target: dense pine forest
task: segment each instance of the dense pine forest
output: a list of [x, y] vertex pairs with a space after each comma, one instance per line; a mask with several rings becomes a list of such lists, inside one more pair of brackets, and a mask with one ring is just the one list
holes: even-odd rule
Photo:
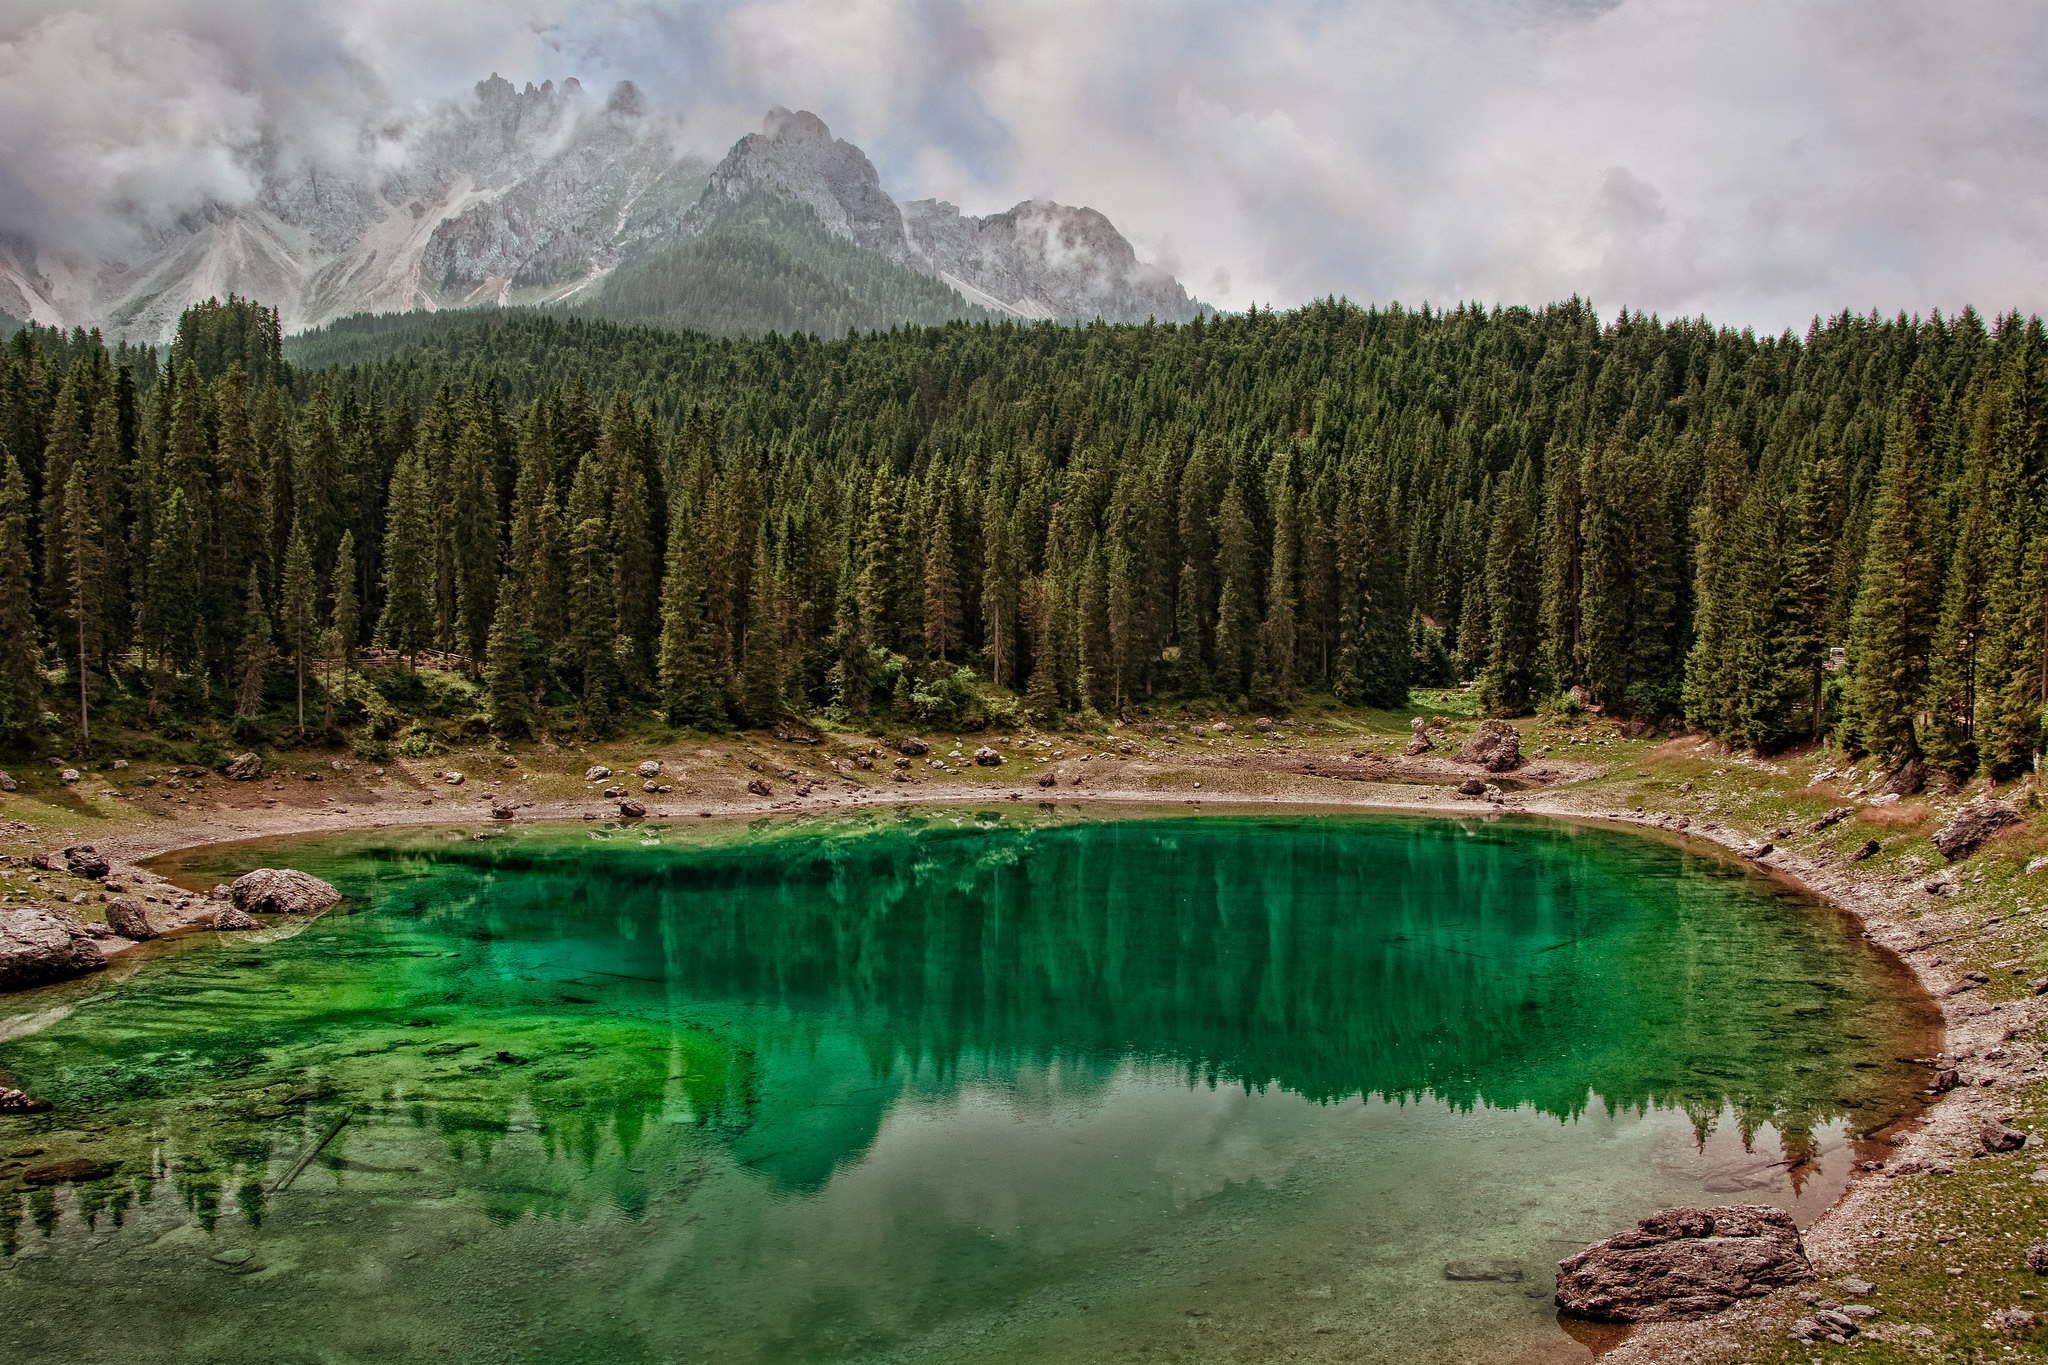
[[31, 327], [15, 333], [0, 368], [0, 724], [17, 748], [73, 746], [111, 715], [120, 734], [401, 746], [422, 733], [420, 708], [500, 733], [603, 734], [625, 725], [766, 726], [788, 712], [863, 725], [971, 727], [1018, 716], [1099, 718], [1182, 701], [1276, 709], [1311, 699], [1393, 708], [1414, 688], [1469, 681], [1490, 713], [1584, 705], [1653, 725], [1684, 723], [1764, 753], [1819, 737], [1958, 780], [2033, 766], [2048, 696], [2048, 351], [2038, 319], [1837, 317], [1779, 337], [1627, 313], [1606, 324], [1581, 300], [1531, 309], [1368, 309], [1337, 301], [1172, 326], [952, 324], [822, 340], [804, 334], [747, 340], [514, 311], [356, 320], [286, 342], [271, 311], [234, 298], [190, 311], [162, 353]]

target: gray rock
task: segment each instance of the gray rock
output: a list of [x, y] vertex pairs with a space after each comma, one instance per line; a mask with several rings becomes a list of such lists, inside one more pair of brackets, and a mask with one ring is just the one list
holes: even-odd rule
[[648, 810], [643, 803], [634, 799], [626, 799], [619, 802], [619, 813], [622, 818], [633, 819], [645, 818]]
[[2036, 1240], [2028, 1245], [2024, 1252], [2024, 1260], [2028, 1269], [2037, 1275], [2048, 1275], [2048, 1241]]
[[2024, 1131], [2013, 1128], [1997, 1120], [1986, 1120], [1980, 1128], [1979, 1141], [1982, 1148], [1986, 1153], [2001, 1153], [2019, 1150], [2028, 1144], [2028, 1135]]
[[224, 905], [215, 911], [212, 926], [216, 931], [239, 931], [252, 930], [260, 927], [258, 923], [248, 915], [232, 905]]
[[1876, 1286], [1871, 1282], [1853, 1276], [1842, 1278], [1836, 1281], [1842, 1292], [1852, 1297], [1860, 1298], [1873, 1292]]
[[37, 1099], [17, 1089], [0, 1087], [0, 1114], [28, 1114], [48, 1111], [52, 1106], [48, 1101]]
[[1457, 762], [1480, 765], [1490, 772], [1498, 773], [1510, 771], [1520, 766], [1522, 761], [1519, 751], [1519, 734], [1509, 722], [1497, 719], [1483, 720], [1454, 756]]
[[447, 785], [462, 785], [466, 779], [465, 774], [455, 770], [448, 770], [443, 777]]
[[1408, 743], [1405, 751], [1408, 756], [1418, 756], [1432, 750], [1434, 745], [1425, 734], [1417, 732]]
[[586, 769], [584, 776], [585, 781], [601, 781], [611, 776], [611, 770], [603, 765], [592, 765]]
[[1000, 766], [1005, 760], [1001, 753], [988, 746], [976, 747], [972, 759], [977, 766]]
[[746, 790], [750, 793], [764, 798], [772, 795], [772, 790], [767, 782], [761, 778], [757, 777], [749, 780]]
[[12, 792], [18, 789], [18, 782], [4, 771], [0, 771], [0, 792]]
[[1558, 1308], [1575, 1316], [1610, 1321], [1638, 1322], [1693, 1317], [1719, 1311], [1743, 1298], [1762, 1296], [1773, 1288], [1808, 1278], [1813, 1274], [1791, 1215], [1777, 1208], [1753, 1205], [1663, 1211], [1560, 1262], [1557, 1278]]
[[124, 896], [115, 896], [108, 901], [105, 908], [106, 923], [116, 933], [131, 940], [145, 941], [156, 937], [156, 931], [149, 923], [142, 903]]
[[2018, 822], [2021, 817], [2016, 809], [2002, 802], [1981, 799], [1960, 810], [1933, 835], [1933, 841], [1941, 853], [1952, 862], [1968, 857], [1998, 830]]
[[1905, 797], [1916, 794], [1924, 788], [1927, 772], [1926, 765], [1918, 758], [1909, 761], [1891, 775], [1881, 789], [1884, 794]]
[[0, 908], [0, 990], [14, 990], [72, 977], [105, 967], [105, 956], [83, 927], [68, 916], [37, 907]]
[[644, 778], [653, 778], [660, 774], [662, 766], [658, 760], [647, 760], [640, 763], [637, 768], [638, 774]]
[[231, 887], [234, 905], [247, 913], [286, 914], [314, 913], [331, 907], [341, 899], [339, 891], [329, 883], [297, 870], [262, 868], [250, 872], [235, 880]]
[[247, 781], [261, 778], [264, 774], [264, 769], [261, 759], [253, 752], [245, 752], [231, 760], [223, 770], [225, 776], [234, 781]]
[[1053, 771], [1047, 770], [1040, 773], [1037, 779], [1037, 785], [1043, 788], [1049, 788], [1056, 785], [1057, 777]]
[[2034, 1327], [2039, 1320], [2039, 1315], [2033, 1311], [2015, 1308], [2009, 1308], [1994, 1311], [1984, 1321], [1983, 1326], [1990, 1331], [2014, 1331]]
[[1485, 791], [1488, 784], [1484, 784], [1478, 778], [1467, 778], [1457, 786], [1457, 790], [1460, 795], [1471, 797], [1481, 796]]
[[107, 860], [96, 852], [92, 845], [81, 845], [63, 850], [67, 870], [77, 876], [96, 880], [107, 876], [110, 869]]
[[895, 746], [898, 752], [903, 755], [913, 757], [925, 755], [929, 752], [929, 745], [921, 739], [913, 736], [906, 736], [897, 742]]
[[1877, 840], [1868, 840], [1850, 854], [1850, 861], [1861, 861], [1873, 856], [1880, 851], [1881, 846]]
[[501, 801], [493, 804], [491, 811], [492, 818], [498, 820], [510, 820], [515, 818], [515, 807], [507, 802]]
[[1809, 832], [1821, 832], [1833, 826], [1853, 813], [1853, 807], [1836, 807], [1809, 825]]
[[78, 770], [66, 767], [59, 772], [60, 781], [67, 784], [74, 784], [81, 780], [81, 775]]

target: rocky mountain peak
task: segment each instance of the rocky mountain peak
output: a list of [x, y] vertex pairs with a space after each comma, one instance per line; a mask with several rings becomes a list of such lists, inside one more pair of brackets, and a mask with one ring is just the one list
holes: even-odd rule
[[765, 190], [809, 207], [827, 231], [901, 262], [907, 253], [902, 217], [891, 197], [884, 191], [872, 162], [858, 146], [834, 137], [822, 119], [807, 110], [792, 111], [778, 106], [767, 113], [762, 132], [742, 137], [713, 172], [706, 202], [694, 216], [696, 226], [707, 225], [718, 207], [715, 196], [734, 201], [755, 190]]

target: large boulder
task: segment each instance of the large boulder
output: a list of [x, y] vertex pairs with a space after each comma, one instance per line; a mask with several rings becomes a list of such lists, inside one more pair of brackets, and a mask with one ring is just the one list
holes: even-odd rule
[[67, 870], [79, 877], [96, 880], [106, 877], [110, 869], [107, 860], [96, 852], [92, 845], [79, 845], [64, 850], [64, 857]]
[[2018, 822], [2021, 818], [2016, 809], [2002, 802], [1981, 799], [1960, 810], [1933, 835], [1933, 841], [1942, 854], [1952, 862], [1966, 858], [2000, 829]]
[[246, 781], [258, 779], [264, 776], [264, 768], [260, 757], [253, 752], [245, 752], [232, 759], [223, 770], [224, 775], [234, 781]]
[[1924, 788], [1927, 776], [1927, 766], [1918, 758], [1909, 760], [1887, 778], [1881, 789], [1882, 793], [1903, 798], [1917, 794]]
[[234, 905], [246, 913], [275, 914], [302, 914], [322, 911], [336, 904], [341, 898], [339, 891], [329, 883], [297, 870], [261, 868], [244, 875], [231, 884], [231, 893]]
[[69, 978], [105, 967], [105, 956], [82, 925], [68, 917], [36, 906], [0, 908], [0, 990], [13, 990]]
[[1695, 1317], [1719, 1311], [1744, 1298], [1766, 1295], [1772, 1288], [1808, 1278], [1813, 1274], [1794, 1222], [1788, 1212], [1768, 1206], [1748, 1205], [1699, 1209], [1679, 1208], [1657, 1213], [1559, 1263], [1556, 1300], [1560, 1309], [1575, 1316], [1608, 1321], [1635, 1322]]
[[912, 757], [922, 756], [929, 752], [929, 746], [923, 739], [913, 736], [908, 736], [899, 740], [895, 746], [900, 754]]
[[259, 928], [258, 923], [245, 913], [237, 909], [230, 903], [218, 908], [214, 914], [212, 927], [218, 931], [247, 931]]
[[141, 903], [127, 896], [117, 896], [108, 900], [105, 910], [106, 924], [117, 934], [136, 941], [144, 941], [156, 937], [156, 931], [149, 923]]
[[1488, 719], [1483, 721], [1455, 754], [1456, 762], [1480, 765], [1490, 772], [1507, 772], [1519, 767], [1522, 761], [1519, 751], [1519, 733], [1508, 721], [1497, 719]]

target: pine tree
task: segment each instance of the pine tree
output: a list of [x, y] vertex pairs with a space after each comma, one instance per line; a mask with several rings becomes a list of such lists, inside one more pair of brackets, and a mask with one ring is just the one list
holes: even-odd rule
[[962, 608], [958, 573], [955, 565], [950, 498], [943, 489], [934, 498], [924, 561], [923, 599], [923, 641], [926, 652], [944, 663], [955, 646], [961, 630]]
[[747, 722], [757, 727], [771, 725], [781, 716], [783, 705], [783, 663], [776, 578], [764, 528], [757, 532], [740, 656], [740, 707]]
[[488, 636], [483, 671], [487, 719], [493, 732], [508, 738], [526, 735], [532, 726], [533, 713], [526, 682], [521, 633], [523, 629], [510, 580], [506, 580], [496, 595], [498, 605]]
[[568, 599], [570, 661], [581, 683], [584, 725], [593, 733], [604, 734], [612, 723], [618, 694], [615, 646], [618, 633], [609, 548], [609, 528], [605, 513], [603, 476], [594, 454], [586, 454], [579, 463], [569, 502], [570, 533]]
[[1925, 362], [1910, 373], [1896, 409], [1884, 454], [1852, 629], [1855, 703], [1865, 745], [1883, 761], [1898, 765], [1918, 758], [1921, 751], [1914, 717], [1925, 691], [1938, 605], [1928, 507], [1928, 464], [1932, 421], [1932, 396]]
[[81, 746], [90, 751], [89, 697], [94, 676], [94, 663], [102, 651], [100, 635], [103, 622], [102, 605], [105, 592], [105, 557], [100, 527], [91, 509], [90, 468], [83, 461], [70, 467], [63, 498], [61, 558], [64, 570], [63, 622], [76, 673]]
[[1480, 684], [1480, 704], [1492, 715], [1514, 715], [1526, 712], [1536, 699], [1542, 583], [1537, 554], [1533, 472], [1523, 463], [1513, 471], [1499, 493], [1486, 556], [1486, 597], [1490, 605], [1487, 663]]
[[173, 487], [157, 513], [145, 593], [138, 609], [138, 632], [145, 651], [154, 657], [151, 699], [152, 712], [162, 707], [162, 692], [180, 670], [196, 660], [198, 585], [193, 528], [182, 489]]
[[357, 571], [353, 530], [345, 531], [338, 545], [329, 584], [330, 614], [329, 628], [332, 635], [335, 657], [342, 669], [342, 694], [345, 700], [350, 694], [351, 670], [354, 652], [361, 635], [361, 615], [357, 595]]
[[1270, 568], [1267, 580], [1267, 608], [1260, 630], [1261, 654], [1266, 667], [1267, 697], [1276, 702], [1286, 702], [1296, 691], [1295, 666], [1297, 642], [1296, 589], [1296, 558], [1298, 551], [1295, 497], [1288, 485], [1285, 458], [1275, 479], [1279, 486], [1273, 499], [1274, 527]]
[[311, 554], [302, 526], [295, 526], [287, 551], [280, 595], [280, 624], [294, 670], [297, 700], [297, 727], [302, 736], [305, 732], [305, 663], [315, 644], [318, 630], [318, 585]]
[[260, 714], [269, 670], [276, 657], [270, 620], [263, 599], [258, 568], [252, 564], [248, 571], [246, 589], [242, 608], [243, 636], [237, 655], [235, 696], [237, 718], [252, 721]]
[[499, 577], [499, 542], [496, 490], [490, 437], [481, 421], [473, 417], [464, 426], [452, 452], [452, 468], [447, 472], [452, 504], [447, 508], [455, 600], [455, 641], [474, 671], [486, 652], [488, 635], [494, 621]]
[[1257, 619], [1251, 523], [1239, 485], [1234, 479], [1227, 489], [1218, 515], [1216, 531], [1218, 576], [1220, 580], [1214, 648], [1218, 684], [1226, 696], [1244, 694], [1255, 664]]
[[1027, 709], [1042, 721], [1049, 721], [1060, 712], [1060, 703], [1057, 666], [1057, 639], [1054, 615], [1057, 586], [1041, 577], [1026, 583], [1025, 603], [1032, 629], [1032, 669], [1026, 689]]
[[[712, 657], [704, 611], [704, 583], [701, 557], [686, 509], [679, 502], [671, 507], [668, 559], [662, 594], [662, 626], [657, 659], [657, 678], [663, 713], [671, 725], [711, 728], [721, 719], [718, 691], [712, 671]], [[866, 698], [863, 692], [859, 710], [865, 710]]]
[[28, 533], [29, 494], [19, 466], [13, 456], [0, 448], [0, 730], [18, 742], [31, 735], [41, 722], [43, 677], [29, 570], [31, 560]]
[[407, 452], [399, 461], [391, 478], [383, 553], [385, 601], [376, 632], [381, 643], [411, 663], [418, 652], [432, 641], [435, 623], [433, 593], [435, 556], [430, 496], [421, 459], [416, 452]]

